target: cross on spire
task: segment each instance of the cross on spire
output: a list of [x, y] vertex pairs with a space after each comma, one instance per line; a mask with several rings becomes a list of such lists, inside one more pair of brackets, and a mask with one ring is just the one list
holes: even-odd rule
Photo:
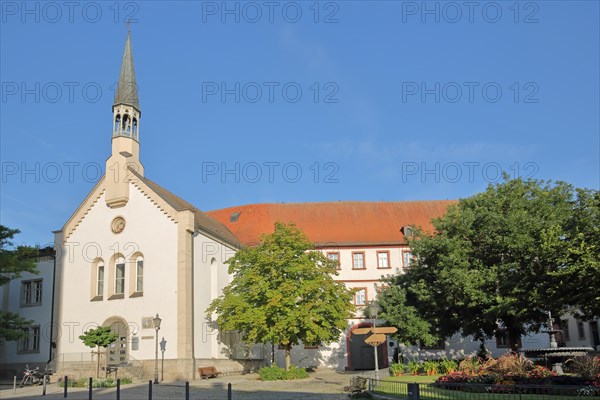
[[130, 29], [131, 19], [127, 19], [125, 22], [125, 23], [128, 33], [130, 33]]

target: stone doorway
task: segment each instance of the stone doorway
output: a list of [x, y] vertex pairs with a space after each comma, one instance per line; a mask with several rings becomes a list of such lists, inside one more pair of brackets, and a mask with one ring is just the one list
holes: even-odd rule
[[129, 359], [129, 333], [128, 326], [122, 318], [118, 317], [112, 317], [105, 322], [102, 326], [110, 326], [112, 332], [118, 335], [116, 342], [108, 346], [107, 351], [107, 365], [121, 365], [127, 363]]
[[[364, 322], [353, 326], [348, 333], [347, 338], [348, 360], [348, 370], [375, 370], [375, 359], [373, 347], [365, 342], [365, 340], [368, 335], [356, 335], [352, 333], [356, 328], [372, 327], [371, 323]], [[388, 367], [387, 343], [383, 343], [377, 347], [379, 369], [386, 368]]]

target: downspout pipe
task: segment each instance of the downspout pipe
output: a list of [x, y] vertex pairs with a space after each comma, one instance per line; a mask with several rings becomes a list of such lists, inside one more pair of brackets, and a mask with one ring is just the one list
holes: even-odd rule
[[52, 294], [51, 301], [51, 308], [50, 331], [50, 337], [49, 356], [47, 364], [53, 360], [52, 354], [53, 350], [56, 346], [55, 342], [53, 341], [54, 323], [55, 294], [56, 276], [56, 252], [53, 248], [49, 247], [46, 250], [51, 258], [52, 256], [53, 262]]

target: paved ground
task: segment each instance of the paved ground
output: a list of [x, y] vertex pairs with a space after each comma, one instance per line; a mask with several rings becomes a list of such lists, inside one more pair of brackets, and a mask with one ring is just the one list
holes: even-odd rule
[[[232, 383], [232, 398], [236, 400], [301, 400], [319, 399], [328, 400], [340, 400], [346, 398], [342, 390], [349, 382], [353, 375], [325, 369], [321, 369], [311, 374], [308, 379], [292, 381], [261, 382], [257, 374], [223, 377], [206, 380], [194, 381], [190, 383], [190, 400], [227, 400], [227, 384]], [[47, 388], [47, 396], [41, 396], [42, 390], [41, 386], [18, 388], [14, 394], [12, 387], [2, 386], [0, 393], [0, 399], [63, 399], [63, 389], [58, 387], [56, 383], [52, 383]], [[153, 387], [153, 400], [180, 399], [185, 399], [185, 382], [179, 382], [162, 383]], [[121, 400], [141, 400], [148, 399], [148, 383], [144, 384], [123, 385], [121, 389]], [[116, 399], [116, 389], [93, 389], [93, 399], [101, 400]], [[79, 389], [69, 388], [68, 399], [87, 400], [88, 396], [87, 389]]]

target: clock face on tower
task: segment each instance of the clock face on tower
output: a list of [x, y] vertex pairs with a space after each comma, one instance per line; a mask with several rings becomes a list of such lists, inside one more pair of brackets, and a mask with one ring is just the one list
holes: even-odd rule
[[117, 234], [122, 232], [123, 231], [125, 226], [125, 222], [124, 218], [119, 216], [114, 218], [111, 224], [111, 228], [113, 233]]

